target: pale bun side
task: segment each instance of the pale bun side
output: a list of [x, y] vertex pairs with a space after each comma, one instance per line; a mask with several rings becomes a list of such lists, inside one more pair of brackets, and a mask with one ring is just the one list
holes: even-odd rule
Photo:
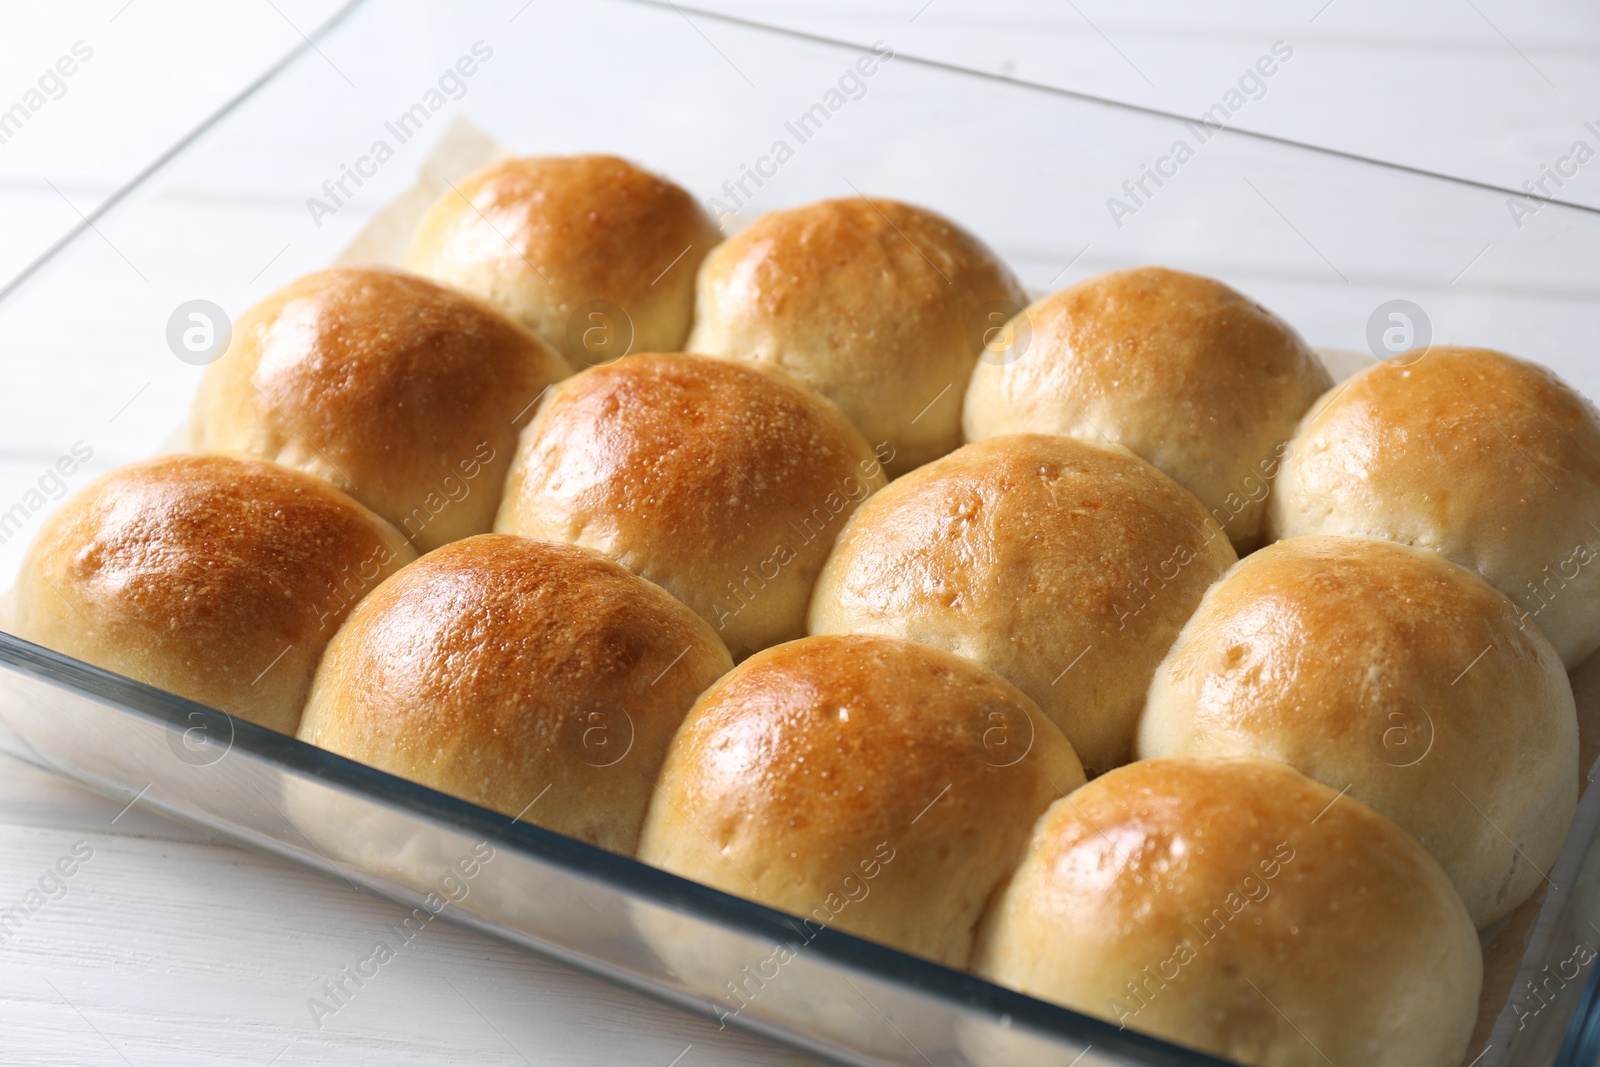
[[23, 562], [13, 597], [12, 631], [19, 637], [283, 733], [295, 731], [319, 656], [354, 604], [416, 554], [390, 525], [322, 480], [250, 457], [173, 455], [118, 467], [76, 492], [42, 525]]
[[699, 273], [694, 327], [686, 346], [691, 351], [781, 367], [835, 402], [874, 446], [889, 448], [888, 470], [893, 477], [949, 452], [961, 443], [961, 401], [992, 321], [1003, 322], [1023, 306], [1027, 296], [1009, 269], [979, 239], [930, 210], [886, 199], [853, 196], [766, 214], [708, 255]]
[[1029, 695], [1064, 732], [1091, 773], [1107, 770], [1131, 759], [1135, 730], [1151, 676], [1205, 590], [1236, 558], [1227, 538], [1190, 493], [1125, 449], [1060, 436], [1021, 434], [978, 441], [902, 477], [863, 504], [845, 528], [817, 583], [808, 615], [812, 633], [874, 632], [916, 640], [967, 656], [992, 668]]
[[696, 270], [722, 236], [715, 222], [684, 188], [613, 155], [518, 158], [495, 163], [465, 178], [437, 200], [420, 223], [405, 261], [408, 269], [484, 298], [545, 339], [577, 367], [596, 365], [635, 351], [680, 351], [691, 326]]
[[886, 483], [880, 460], [836, 406], [777, 371], [703, 356], [644, 353], [581, 373], [553, 390], [522, 437], [494, 529], [593, 548], [669, 591], [709, 621], [737, 658], [804, 633], [804, 614], [814, 581], [837, 534], [860, 501]]
[[1523, 625], [1513, 604], [1476, 575], [1429, 551], [1379, 540], [1342, 537], [1306, 537], [1281, 541], [1248, 557], [1211, 588], [1156, 673], [1140, 727], [1138, 751], [1142, 757], [1255, 755], [1278, 760], [1388, 816], [1422, 843], [1452, 878], [1477, 926], [1485, 927], [1512, 911], [1540, 885], [1565, 839], [1577, 802], [1578, 727], [1571, 687], [1556, 653], [1536, 627]]
[[298, 734], [304, 741], [497, 811], [630, 856], [667, 746], [696, 696], [733, 665], [725, 649], [701, 618], [657, 587], [587, 549], [503, 535], [480, 535], [436, 550], [386, 581], [354, 611], [326, 650]]
[[476, 299], [392, 270], [344, 268], [310, 274], [266, 297], [239, 318], [225, 355], [206, 369], [191, 409], [186, 440], [193, 450], [244, 452], [325, 478], [382, 516], [422, 551], [490, 528], [519, 430], [531, 416], [534, 403], [549, 385], [571, 373], [564, 360], [539, 339]]
[[811, 928], [836, 927], [958, 968], [966, 965], [980, 913], [1019, 859], [1031, 825], [1051, 801], [1083, 783], [1084, 776], [1070, 745], [1026, 697], [994, 673], [952, 654], [892, 638], [856, 635], [805, 638], [770, 649], [744, 662], [700, 698], [673, 743], [641, 838], [639, 859], [683, 876], [803, 917]]
[[1433, 550], [1483, 576], [1548, 636], [1570, 670], [1600, 646], [1600, 418], [1593, 406], [1546, 368], [1492, 350], [1438, 346], [1372, 366], [1326, 394], [1302, 421], [1285, 460], [1269, 505], [1268, 531], [1275, 540], [1317, 533], [1377, 537]]
[[1102, 776], [1052, 806], [1035, 828], [1027, 856], [985, 920], [973, 970], [1001, 985], [1252, 1067], [1325, 1067], [1329, 1063], [1385, 1067], [1458, 1067], [1477, 1012], [1483, 965], [1476, 931], [1448, 878], [1411, 836], [1365, 806], [1282, 765], [1263, 760], [1143, 760]]
[[965, 398], [964, 427], [968, 441], [1018, 432], [1054, 433], [1118, 443], [1165, 472], [1196, 495], [1242, 553], [1259, 545], [1265, 503], [1287, 442], [1304, 412], [1333, 382], [1317, 355], [1290, 326], [1250, 299], [1218, 281], [1158, 266], [1104, 273], [1033, 303], [1009, 328], [1013, 344], [999, 358], [979, 362]]

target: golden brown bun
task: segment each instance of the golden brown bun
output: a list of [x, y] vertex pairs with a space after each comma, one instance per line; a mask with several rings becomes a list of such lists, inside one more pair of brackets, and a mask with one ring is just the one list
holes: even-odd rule
[[308, 275], [262, 300], [236, 322], [229, 350], [205, 372], [191, 412], [188, 433], [192, 449], [247, 452], [325, 478], [383, 516], [422, 551], [490, 528], [519, 430], [531, 416], [533, 403], [550, 384], [571, 372], [562, 359], [536, 338], [478, 301], [417, 278], [384, 270], [338, 269]]
[[327, 648], [299, 732], [300, 739], [405, 778], [605, 848], [631, 855], [667, 745], [697, 695], [733, 665], [726, 651], [702, 619], [666, 593], [595, 553], [576, 547], [502, 535], [482, 535], [435, 550], [382, 585], [358, 607]]
[[640, 840], [639, 859], [680, 875], [801, 916], [813, 927], [831, 926], [960, 968], [968, 961], [976, 925], [990, 896], [1014, 868], [1034, 821], [1051, 801], [1083, 783], [1083, 773], [1070, 745], [1026, 697], [991, 671], [946, 652], [891, 638], [855, 635], [808, 638], [773, 648], [745, 662], [700, 697], [673, 743]]
[[875, 447], [886, 443], [894, 457], [885, 463], [892, 477], [951, 451], [961, 443], [961, 400], [981, 347], [986, 312], [1004, 321], [1027, 300], [1011, 271], [978, 239], [931, 211], [889, 200], [856, 197], [822, 202], [766, 215], [715, 250], [700, 269], [694, 327], [686, 347], [691, 351], [780, 366], [837, 403]]
[[77, 492], [45, 522], [24, 560], [14, 594], [14, 633], [28, 640], [281, 732], [294, 732], [321, 652], [357, 600], [416, 555], [390, 525], [326, 483], [297, 471], [245, 457], [173, 455], [119, 467]]
[[613, 155], [519, 158], [497, 163], [466, 178], [434, 204], [420, 224], [405, 262], [409, 269], [484, 298], [538, 334], [579, 367], [607, 361], [631, 351], [679, 351], [688, 333], [693, 309], [695, 274], [705, 256], [722, 238], [716, 224], [684, 189]]
[[1482, 974], [1479, 944], [1472, 923], [1447, 877], [1429, 855], [1395, 824], [1346, 796], [1267, 760], [1143, 760], [1107, 774], [1053, 805], [1035, 829], [1027, 857], [985, 921], [973, 971], [1000, 984], [1240, 1063], [1265, 1067], [1457, 1067], [1472, 1028]]
[[1295, 331], [1264, 308], [1217, 280], [1150, 266], [1098, 275], [1035, 303], [1010, 329], [1014, 346], [977, 366], [965, 399], [964, 426], [968, 440], [1021, 432], [1055, 433], [1120, 444], [1162, 470], [1196, 495], [1241, 552], [1258, 546], [1267, 493], [1298, 419], [1332, 383], [1322, 363]]
[[1543, 879], [1565, 838], [1577, 801], [1578, 730], [1572, 691], [1558, 656], [1534, 626], [1521, 626], [1514, 605], [1475, 575], [1426, 550], [1364, 538], [1306, 537], [1280, 542], [1249, 556], [1209, 591], [1158, 670], [1140, 726], [1140, 757], [1256, 755], [1280, 761], [1371, 806], [1416, 836], [1452, 878], [1477, 926], [1485, 927], [1514, 909]]
[[808, 618], [812, 633], [867, 632], [890, 634], [947, 649], [991, 667], [1036, 701], [1064, 732], [1090, 772], [1105, 771], [1130, 759], [1136, 724], [1151, 676], [1207, 587], [1236, 560], [1229, 542], [1194, 497], [1166, 476], [1121, 448], [1049, 435], [1017, 435], [976, 442], [899, 479], [864, 504], [844, 530], [817, 583]]
[[1600, 417], [1593, 406], [1546, 368], [1486, 349], [1436, 347], [1373, 366], [1326, 394], [1303, 420], [1282, 467], [1269, 507], [1268, 528], [1274, 539], [1327, 533], [1378, 537], [1433, 550], [1485, 577], [1549, 637], [1567, 667], [1574, 667], [1600, 646]]
[[815, 578], [838, 532], [860, 501], [885, 483], [879, 459], [837, 407], [779, 373], [701, 356], [644, 354], [584, 372], [554, 389], [523, 436], [494, 529], [593, 548], [676, 595], [714, 626], [736, 659], [804, 632], [804, 613]]

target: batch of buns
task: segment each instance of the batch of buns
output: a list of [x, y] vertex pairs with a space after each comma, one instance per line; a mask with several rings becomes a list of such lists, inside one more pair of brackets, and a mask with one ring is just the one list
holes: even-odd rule
[[253, 306], [198, 386], [185, 451], [115, 469], [69, 499], [37, 535], [13, 598], [18, 635], [398, 775], [693, 879], [1179, 1043], [1252, 1064], [1455, 1065], [1478, 1013], [1479, 935], [1538, 890], [1569, 827], [1579, 786], [1577, 721], [1567, 671], [1600, 646], [1600, 422], [1593, 407], [1542, 367], [1491, 350], [1435, 347], [1376, 364], [1338, 385], [1293, 328], [1219, 281], [1155, 267], [1102, 274], [1034, 302], [982, 242], [930, 210], [861, 196], [773, 212], [728, 239], [685, 190], [616, 157], [508, 160], [459, 183], [426, 214], [403, 271], [339, 268], [301, 278]]

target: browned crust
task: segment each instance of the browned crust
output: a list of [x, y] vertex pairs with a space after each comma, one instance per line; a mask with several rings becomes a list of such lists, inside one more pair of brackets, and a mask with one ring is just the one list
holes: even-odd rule
[[1481, 575], [1518, 605], [1545, 632], [1570, 669], [1600, 646], [1600, 615], [1590, 607], [1600, 591], [1600, 430], [1600, 413], [1547, 368], [1491, 350], [1440, 346], [1371, 367], [1329, 392], [1304, 419], [1286, 460], [1270, 506], [1269, 526], [1275, 538], [1318, 533], [1380, 537], [1435, 550]]
[[979, 365], [968, 395], [964, 422], [969, 439], [1029, 431], [1062, 433], [1120, 444], [1164, 471], [1197, 496], [1243, 552], [1259, 544], [1264, 502], [1286, 443], [1301, 416], [1333, 382], [1315, 354], [1291, 327], [1254, 301], [1216, 280], [1158, 266], [1104, 273], [1034, 303], [1015, 327], [1026, 340], [1013, 360]]
[[1277, 759], [1372, 806], [1415, 836], [1453, 877], [1477, 925], [1486, 926], [1511, 910], [1536, 888], [1563, 841], [1574, 810], [1578, 732], [1570, 686], [1557, 655], [1535, 627], [1523, 625], [1513, 605], [1475, 575], [1426, 550], [1365, 538], [1307, 536], [1277, 543], [1249, 557], [1210, 590], [1159, 670], [1141, 726], [1139, 752], [1146, 756], [1251, 754]]
[[801, 634], [812, 583], [838, 532], [859, 502], [885, 482], [878, 458], [835, 406], [778, 373], [705, 356], [643, 354], [584, 372], [555, 390], [523, 437], [495, 529], [584, 545], [602, 552], [678, 596], [713, 624], [737, 657]]
[[569, 343], [583, 331], [568, 331], [572, 313], [592, 302], [603, 301], [626, 313], [634, 336], [633, 351], [678, 351], [690, 327], [695, 273], [704, 257], [722, 238], [716, 224], [684, 188], [609, 154], [512, 159], [492, 165], [460, 181], [432, 207], [420, 226], [406, 261], [410, 268], [484, 297], [539, 334], [578, 366], [594, 363], [599, 353]]
[[1227, 539], [1194, 497], [1167, 476], [1122, 449], [1059, 436], [1021, 434], [985, 439], [904, 476], [864, 504], [842, 535], [820, 579], [809, 614], [812, 632], [872, 631], [923, 641], [982, 661], [1033, 697], [1071, 740], [1087, 767], [1098, 772], [1128, 761], [1149, 678], [1206, 589], [1236, 559]]
[[705, 622], [663, 591], [591, 550], [505, 535], [481, 535], [436, 550], [388, 581], [355, 611], [323, 660], [300, 732], [302, 739], [410, 779], [630, 855], [666, 746], [697, 695], [733, 664]]
[[240, 318], [229, 351], [206, 371], [191, 414], [189, 440], [194, 448], [244, 451], [325, 477], [386, 518], [424, 550], [490, 528], [517, 435], [543, 390], [569, 372], [562, 359], [536, 338], [480, 302], [422, 279], [384, 270], [340, 269], [310, 274], [269, 296]]
[[1016, 861], [1032, 822], [1051, 800], [1083, 782], [1082, 771], [1068, 744], [1027, 698], [992, 672], [946, 652], [883, 636], [846, 635], [807, 638], [767, 650], [745, 662], [701, 697], [673, 744], [641, 843], [640, 858], [738, 894], [829, 923], [814, 912], [864, 876], [863, 862], [879, 861], [869, 897], [842, 910], [836, 925], [960, 967], [964, 965], [981, 909]]
[[975, 969], [1005, 984], [1239, 1062], [1260, 1064], [1337, 1062], [1450, 1067], [1470, 1035], [1481, 979], [1481, 956], [1473, 926], [1445, 875], [1423, 849], [1399, 828], [1357, 802], [1270, 760], [1142, 760], [1102, 776], [1053, 806], [1036, 828], [1028, 855], [986, 924]]
[[974, 321], [990, 305], [1019, 310], [1027, 298], [1012, 273], [981, 241], [933, 211], [886, 199], [858, 197], [825, 201], [766, 215], [715, 250], [702, 267], [698, 288], [695, 329], [688, 343], [689, 350], [780, 366], [837, 403], [874, 446], [885, 441], [895, 452], [889, 470], [896, 475], [948, 452], [960, 443], [960, 404], [980, 347], [973, 343]]
[[128, 465], [99, 478], [69, 500], [42, 528], [23, 565], [16, 596], [18, 635], [286, 733], [294, 730], [320, 653], [356, 601], [415, 554], [389, 525], [323, 481], [279, 466], [243, 457], [175, 455]]

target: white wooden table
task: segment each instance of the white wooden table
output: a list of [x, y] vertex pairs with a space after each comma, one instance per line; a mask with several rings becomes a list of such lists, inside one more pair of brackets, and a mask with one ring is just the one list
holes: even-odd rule
[[[325, 977], [359, 956], [400, 909], [336, 882], [231, 847], [19, 766], [0, 764], [0, 909], [25, 899], [62, 855], [93, 853], [0, 947], [0, 1060], [7, 1064], [615, 1064], [784, 1064], [796, 1057], [473, 935], [437, 924], [335, 1019], [315, 1028], [306, 1004]], [[1589, 0], [1520, 5], [1507, 0], [1427, 0], [1398, 13], [1380, 0], [1227, 1], [1196, 15], [1191, 4], [1162, 0], [1128, 11], [1108, 0], [1064, 4], [1010, 0], [844, 0], [822, 6], [789, 0], [703, 0], [702, 8], [852, 42], [892, 39], [901, 53], [1189, 114], [1204, 109], [1271, 40], [1293, 41], [1297, 60], [1241, 124], [1263, 132], [1513, 187], [1559, 157], [1600, 111], [1600, 10]], [[0, 9], [0, 110], [8, 106], [80, 39], [94, 56], [17, 134], [0, 143], [0, 281], [12, 274], [176, 138], [295, 44], [335, 6], [326, 0], [209, 5], [200, 0], [98, 0], [67, 11], [8, 0]], [[13, 443], [0, 457], [0, 491], [9, 499], [34, 478], [56, 441]], [[1591, 164], [1560, 195], [1600, 205], [1600, 162]], [[0, 339], [0, 359], [12, 382], [51, 370], [27, 364]], [[707, 14], [684, 14], [713, 46], [725, 27]]]

